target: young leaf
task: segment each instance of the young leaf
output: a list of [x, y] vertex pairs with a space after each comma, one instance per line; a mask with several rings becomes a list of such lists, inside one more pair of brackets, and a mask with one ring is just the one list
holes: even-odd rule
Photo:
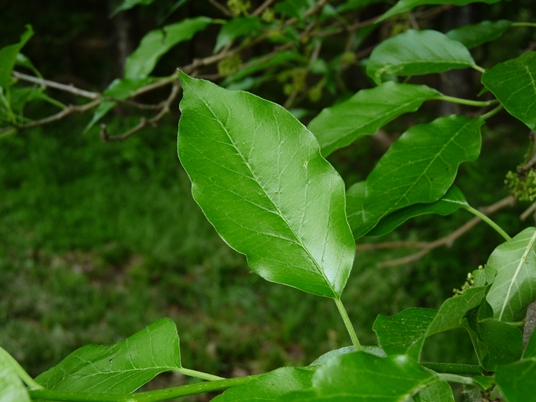
[[532, 358], [522, 360], [511, 364], [498, 366], [495, 373], [495, 380], [505, 398], [509, 402], [524, 402], [534, 400], [534, 391], [536, 388], [536, 359]]
[[376, 333], [380, 344], [382, 348], [388, 355], [405, 354], [418, 361], [420, 359], [420, 355], [428, 329], [438, 311], [422, 308], [411, 308], [389, 317], [380, 314], [374, 322], [373, 329]]
[[512, 22], [507, 20], [499, 20], [497, 21], [486, 21], [476, 24], [463, 26], [452, 30], [446, 33], [446, 34], [450, 39], [458, 41], [469, 49], [473, 48], [485, 43], [490, 42], [500, 37], [512, 24]]
[[0, 351], [0, 402], [29, 402], [31, 400], [26, 387], [19, 376], [9, 360], [3, 351]]
[[482, 77], [482, 82], [496, 97], [499, 101], [510, 114], [523, 122], [532, 130], [536, 130], [536, 51], [527, 52], [517, 58], [498, 64], [484, 73]]
[[374, 134], [378, 129], [402, 114], [415, 111], [421, 106], [424, 101], [441, 95], [438, 91], [424, 85], [403, 84], [391, 82], [386, 82], [375, 88], [362, 90], [346, 101], [334, 106], [325, 109], [309, 123], [308, 128], [316, 137], [322, 149], [322, 154], [326, 156], [338, 149], [348, 145], [362, 136]]
[[222, 28], [217, 38], [214, 52], [214, 54], [236, 39], [241, 36], [252, 34], [258, 31], [261, 26], [261, 22], [260, 18], [248, 16], [249, 17], [237, 17], [227, 22]]
[[458, 165], [463, 162], [475, 160], [479, 155], [481, 143], [480, 128], [484, 121], [481, 117], [474, 120], [461, 116], [453, 115], [439, 118], [427, 124], [413, 126], [397, 140], [380, 160], [367, 179], [365, 199], [363, 203], [364, 215], [364, 221], [377, 221], [384, 216], [394, 211], [416, 203], [427, 203], [434, 202], [441, 198], [451, 186], [456, 176]]
[[165, 26], [162, 28], [151, 31], [143, 37], [139, 46], [127, 59], [125, 65], [125, 78], [145, 78], [152, 72], [159, 59], [173, 47], [179, 43], [190, 40], [195, 33], [204, 29], [210, 24], [212, 20], [206, 17], [196, 17], [198, 18], [186, 19], [177, 23]]
[[372, 400], [377, 401], [402, 401], [406, 400], [423, 388], [430, 385], [439, 380], [434, 373], [424, 369], [414, 360], [404, 355], [382, 358], [363, 352], [358, 352], [339, 356], [330, 360], [317, 369], [313, 377], [313, 386], [311, 390], [291, 393], [280, 398], [279, 401], [337, 401], [368, 402]]
[[377, 84], [381, 84], [383, 74], [393, 74], [399, 76], [421, 75], [442, 72], [450, 70], [470, 67], [476, 65], [467, 48], [457, 41], [453, 41], [443, 34], [432, 30], [409, 30], [403, 33], [382, 42], [373, 51], [367, 65], [367, 73]]
[[401, 0], [377, 20], [378, 23], [392, 16], [406, 12], [420, 5], [448, 4], [452, 4], [458, 6], [463, 6], [475, 2], [483, 2], [489, 4], [493, 4], [498, 2], [502, 0]]
[[0, 49], [0, 88], [3, 87], [4, 89], [8, 85], [12, 71], [15, 65], [17, 57], [20, 51], [27, 42], [33, 35], [33, 30], [31, 25], [26, 25], [26, 31], [22, 34], [18, 43], [6, 46]]
[[191, 78], [180, 72], [184, 95], [181, 105], [182, 116], [179, 124], [178, 147], [179, 157], [192, 182], [192, 191], [194, 198], [222, 238], [234, 249], [246, 255], [252, 269], [267, 280], [291, 286], [317, 295], [338, 298], [342, 292], [352, 266], [355, 246], [346, 217], [344, 183], [332, 166], [321, 156], [319, 147], [313, 135], [287, 111], [280, 106], [248, 93], [228, 91], [206, 81]]
[[425, 388], [418, 393], [415, 398], [415, 402], [453, 402], [455, 401], [452, 389], [449, 384], [445, 381], [439, 381]]
[[274, 401], [280, 396], [295, 391], [304, 390], [310, 388], [312, 383], [313, 370], [290, 367], [284, 367], [265, 374], [243, 385], [230, 388], [221, 395], [211, 400], [214, 402], [230, 402], [251, 401], [254, 394], [254, 400], [259, 402], [266, 401]]
[[426, 214], [433, 213], [445, 216], [453, 213], [463, 206], [468, 205], [462, 192], [454, 184], [438, 201], [425, 204], [421, 203], [412, 205], [393, 212], [381, 219], [375, 227], [366, 235], [370, 236], [381, 236], [386, 234], [395, 229], [406, 221], [414, 217]]
[[110, 346], [88, 345], [76, 350], [55, 366], [37, 377], [36, 381], [49, 389], [58, 391], [117, 394], [131, 393], [149, 381], [162, 372], [173, 371], [181, 368], [179, 341], [175, 324], [169, 319], [163, 318], [125, 340]]
[[536, 298], [536, 255], [534, 245], [536, 238], [536, 228], [531, 227], [524, 230], [513, 238], [497, 247], [491, 254], [486, 266], [494, 269], [498, 272], [494, 282], [486, 298], [493, 309], [495, 318], [501, 321], [514, 321], [516, 314], [524, 307]]

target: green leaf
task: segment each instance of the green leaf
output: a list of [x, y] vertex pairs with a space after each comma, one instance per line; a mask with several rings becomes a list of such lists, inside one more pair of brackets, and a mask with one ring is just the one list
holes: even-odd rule
[[91, 120], [84, 130], [84, 133], [88, 132], [98, 121], [117, 105], [116, 101], [108, 99], [106, 98], [111, 98], [119, 100], [123, 100], [127, 99], [138, 89], [155, 81], [154, 78], [146, 77], [148, 78], [130, 79], [115, 79], [102, 94], [101, 98], [101, 102], [94, 112]]
[[58, 391], [114, 394], [131, 393], [161, 373], [168, 371], [175, 371], [181, 367], [179, 341], [175, 324], [169, 319], [163, 318], [125, 340], [109, 346], [93, 345], [88, 345], [76, 350], [55, 366], [37, 377], [36, 381], [49, 389]]
[[536, 254], [534, 248], [534, 243], [536, 239], [536, 228], [530, 226], [510, 240], [497, 247], [491, 254], [486, 266], [496, 270], [497, 276], [486, 298], [493, 309], [495, 318], [501, 321], [514, 321], [517, 314], [523, 308], [536, 298]]
[[33, 30], [31, 25], [26, 25], [26, 31], [22, 34], [18, 43], [6, 46], [0, 49], [0, 87], [6, 88], [9, 82], [11, 74], [16, 62], [17, 56], [22, 48], [33, 35]]
[[478, 2], [483, 2], [489, 4], [493, 4], [498, 2], [502, 0], [400, 0], [397, 4], [386, 12], [377, 22], [383, 21], [388, 18], [392, 16], [406, 12], [420, 5], [448, 4], [459, 6], [463, 6], [471, 3]]
[[29, 402], [31, 400], [26, 387], [20, 378], [7, 355], [7, 353], [0, 349], [0, 402]]
[[495, 379], [497, 384], [508, 402], [525, 402], [534, 400], [534, 391], [536, 388], [536, 359], [532, 358], [531, 359], [523, 360], [511, 364], [498, 366], [495, 373]]
[[378, 129], [402, 114], [416, 111], [424, 101], [442, 95], [437, 91], [425, 85], [402, 84], [391, 82], [387, 82], [375, 88], [362, 90], [346, 101], [334, 106], [325, 109], [307, 125], [309, 130], [315, 134], [325, 156], [338, 149], [348, 145], [363, 136], [374, 134]]
[[[349, 346], [341, 348], [334, 350], [332, 350], [322, 355], [313, 361], [309, 366], [316, 366], [321, 365], [325, 363], [329, 360], [337, 356], [341, 355], [355, 352], [356, 350], [355, 346]], [[386, 353], [381, 347], [377, 346], [362, 345], [364, 352], [372, 354], [379, 357], [386, 357]]]
[[330, 360], [325, 364], [318, 368], [313, 377], [313, 386], [312, 390], [292, 393], [282, 397], [280, 401], [347, 401], [360, 402], [381, 401], [385, 402], [406, 400], [423, 388], [430, 385], [439, 380], [436, 374], [425, 369], [409, 357], [404, 355], [382, 358], [363, 352], [358, 352], [339, 356]]
[[177, 23], [165, 26], [163, 28], [151, 31], [143, 37], [139, 46], [127, 59], [125, 65], [125, 78], [145, 78], [152, 72], [159, 59], [172, 48], [179, 43], [190, 40], [195, 33], [204, 29], [210, 24], [212, 20], [206, 16], [183, 20]]
[[474, 66], [475, 62], [466, 47], [459, 42], [450, 39], [445, 35], [436, 31], [430, 30], [419, 31], [415, 30], [409, 30], [403, 33], [382, 42], [373, 51], [367, 65], [367, 73], [377, 84], [381, 84], [383, 74], [402, 76], [420, 75], [443, 72], [453, 69], [459, 69]]
[[337, 7], [337, 10], [339, 13], [358, 9], [374, 3], [382, 2], [384, 0], [348, 0], [347, 2]]
[[468, 204], [459, 188], [454, 185], [437, 201], [432, 203], [422, 204], [415, 204], [391, 213], [380, 220], [378, 224], [366, 235], [371, 236], [381, 236], [390, 232], [408, 220], [417, 216], [433, 213], [445, 216], [453, 213], [463, 206], [468, 206]]
[[527, 345], [526, 349], [525, 349], [523, 358], [527, 359], [528, 358], [536, 358], [536, 335], [534, 335], [536, 331], [532, 333], [532, 334]]
[[425, 388], [418, 393], [415, 399], [416, 402], [453, 402], [455, 401], [452, 389], [449, 384], [445, 381], [439, 381]]
[[257, 17], [248, 16], [246, 17], [241, 17], [235, 18], [227, 22], [221, 29], [216, 41], [214, 52], [215, 53], [226, 46], [239, 37], [251, 35], [257, 33], [261, 27], [261, 20]]
[[422, 308], [411, 308], [389, 317], [380, 314], [374, 322], [373, 329], [376, 333], [382, 349], [389, 355], [405, 354], [418, 361], [420, 359], [420, 355], [428, 329], [438, 311]]
[[287, 0], [276, 3], [274, 10], [279, 13], [281, 13], [289, 17], [293, 17], [303, 22], [305, 13], [313, 4], [313, 2], [309, 0]]
[[378, 221], [372, 220], [365, 221], [363, 204], [366, 192], [366, 180], [353, 185], [348, 189], [346, 197], [347, 207], [347, 215], [349, 224], [351, 228], [354, 239], [356, 239], [368, 233], [376, 225]]
[[510, 114], [523, 122], [532, 130], [536, 130], [536, 51], [527, 52], [517, 58], [498, 64], [484, 73], [482, 77], [482, 82], [496, 97], [499, 101]]
[[427, 124], [413, 126], [397, 140], [380, 160], [367, 179], [365, 198], [363, 202], [363, 222], [378, 222], [380, 218], [396, 210], [418, 203], [432, 203], [442, 197], [451, 186], [455, 178], [459, 164], [466, 161], [475, 160], [479, 155], [481, 143], [480, 128], [484, 121], [481, 117], [473, 120], [462, 116], [453, 115], [439, 118]]
[[314, 371], [307, 369], [288, 367], [284, 367], [265, 374], [243, 385], [230, 388], [221, 395], [211, 400], [214, 402], [230, 402], [251, 401], [254, 394], [254, 400], [259, 402], [264, 401], [274, 401], [280, 396], [288, 393], [294, 391], [304, 390], [311, 387], [312, 378]]
[[148, 5], [152, 4], [155, 0], [123, 0], [123, 2], [115, 8], [110, 17], [112, 17], [121, 11], [127, 10], [132, 8], [139, 4], [140, 5]]
[[501, 20], [497, 21], [486, 21], [476, 24], [463, 26], [452, 30], [446, 33], [449, 38], [460, 42], [469, 49], [473, 48], [485, 43], [490, 42], [500, 37], [512, 24], [512, 22], [507, 20]]
[[355, 247], [345, 213], [345, 200], [344, 183], [332, 166], [321, 156], [319, 147], [313, 135], [283, 107], [248, 93], [228, 91], [206, 81], [191, 78], [180, 72], [184, 95], [181, 105], [182, 116], [179, 125], [178, 148], [179, 157], [192, 182], [192, 191], [194, 198], [220, 235], [232, 248], [246, 255], [251, 268], [266, 280], [291, 286], [317, 295], [338, 298], [344, 287], [352, 266]]

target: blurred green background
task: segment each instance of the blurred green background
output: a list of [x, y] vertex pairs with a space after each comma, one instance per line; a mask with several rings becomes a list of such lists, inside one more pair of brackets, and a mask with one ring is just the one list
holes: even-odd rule
[[[235, 376], [272, 370], [282, 365], [306, 365], [326, 351], [351, 344], [333, 302], [264, 281], [250, 271], [244, 257], [233, 251], [219, 238], [190, 196], [190, 183], [176, 156], [177, 109], [157, 128], [148, 128], [122, 143], [102, 143], [96, 130], [81, 134], [90, 116], [75, 117], [0, 140], [0, 344], [34, 376], [51, 367], [73, 350], [88, 343], [106, 344], [121, 340], [161, 317], [169, 317], [177, 323], [185, 367], [224, 376]], [[343, 298], [362, 343], [376, 344], [372, 323], [378, 314], [390, 315], [410, 307], [436, 307], [465, 281], [466, 273], [485, 263], [488, 255], [502, 239], [482, 223], [448, 249], [437, 249], [414, 264], [378, 270], [376, 263], [409, 254], [414, 249], [359, 252]], [[25, 23], [32, 23], [37, 34], [24, 50], [48, 79], [72, 79], [88, 89], [102, 90], [116, 74], [112, 53], [99, 54], [99, 46], [107, 49], [114, 36], [108, 36], [114, 21], [107, 18], [114, 4], [107, 1], [72, 2], [59, 0], [45, 6], [41, 1], [0, 2], [0, 47], [17, 41]], [[505, 174], [521, 163], [527, 143], [527, 129], [505, 114], [494, 118], [483, 132], [484, 146], [479, 161], [462, 166], [457, 183], [473, 206], [488, 205], [508, 195], [503, 183]], [[329, 157], [349, 184], [365, 178], [384, 149], [369, 137]], [[450, 217], [419, 217], [381, 240], [433, 240], [448, 234], [472, 217], [462, 210]], [[475, 363], [468, 335], [457, 331], [431, 338], [425, 347], [424, 360]], [[521, 41], [536, 40], [532, 32], [520, 28], [505, 35], [494, 47], [488, 46], [475, 55], [491, 65], [513, 55]], [[489, 18], [530, 19], [535, 14], [530, 1], [517, 1], [486, 8]], [[134, 38], [155, 27], [173, 2], [160, 1], [149, 7], [132, 10], [140, 24]], [[493, 218], [513, 235], [527, 225], [517, 217], [529, 205], [519, 205], [496, 214]], [[123, 132], [140, 120], [121, 110], [108, 121], [109, 132]], [[438, 111], [430, 108], [423, 117], [403, 117], [387, 127], [387, 132], [400, 132], [420, 118], [427, 118]], [[208, 9], [208, 2], [197, 2], [169, 18], [166, 24]], [[185, 379], [167, 375], [150, 387], [182, 383]], [[193, 55], [197, 50], [162, 61], [165, 68]], [[94, 39], [95, 53], [83, 48]], [[206, 41], [214, 40], [216, 32], [208, 32]]]

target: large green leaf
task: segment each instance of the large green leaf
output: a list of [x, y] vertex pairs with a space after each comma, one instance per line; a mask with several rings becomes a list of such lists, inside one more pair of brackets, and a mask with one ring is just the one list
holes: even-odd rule
[[493, 309], [495, 318], [502, 321], [514, 321], [520, 310], [536, 298], [536, 255], [535, 250], [536, 228], [530, 226], [510, 240], [497, 247], [490, 256], [486, 266], [497, 271], [497, 276], [486, 298]]
[[493, 4], [498, 2], [502, 0], [400, 0], [397, 4], [387, 11], [377, 22], [382, 21], [392, 16], [409, 11], [414, 8], [420, 5], [453, 4], [451, 5], [461, 6], [476, 2], [483, 2], [489, 4]]
[[238, 17], [226, 22], [221, 29], [216, 41], [214, 52], [217, 52], [236, 39], [241, 36], [254, 34], [258, 32], [261, 26], [261, 21], [259, 17], [246, 16], [248, 17]]
[[480, 45], [494, 40], [500, 37], [512, 24], [512, 22], [507, 20], [501, 20], [497, 21], [486, 21], [476, 24], [463, 26], [452, 30], [446, 33], [449, 38], [460, 42], [469, 49], [476, 47]]
[[184, 95], [181, 105], [182, 116], [179, 125], [178, 148], [179, 157], [191, 180], [193, 196], [222, 238], [234, 249], [246, 255], [252, 269], [267, 280], [288, 285], [318, 295], [338, 298], [343, 290], [353, 262], [355, 246], [345, 213], [345, 200], [344, 183], [332, 166], [321, 156], [319, 147], [313, 135], [284, 108], [248, 93], [225, 90], [207, 81], [193, 79], [180, 72]]
[[419, 392], [415, 398], [415, 402], [456, 402], [453, 394], [452, 389], [449, 384], [445, 381], [439, 381], [425, 388]]
[[125, 78], [143, 78], [148, 76], [153, 70], [160, 58], [178, 43], [190, 40], [195, 33], [204, 29], [210, 24], [212, 20], [206, 17], [198, 17], [190, 19], [186, 19], [177, 23], [165, 26], [162, 28], [151, 31], [143, 37], [139, 46], [127, 59], [125, 65]]
[[348, 221], [350, 225], [354, 239], [356, 239], [368, 233], [378, 222], [378, 220], [370, 219], [365, 222], [363, 204], [366, 192], [366, 180], [353, 185], [348, 189], [346, 198], [347, 200], [347, 211]]
[[535, 357], [506, 365], [498, 366], [495, 373], [495, 380], [507, 402], [526, 402], [535, 400], [536, 378], [536, 361]]
[[274, 401], [280, 396], [295, 391], [304, 390], [311, 387], [312, 379], [314, 371], [309, 369], [296, 368], [292, 367], [284, 367], [265, 374], [243, 385], [231, 388], [212, 400], [214, 402], [229, 402], [252, 401], [252, 399], [259, 402], [266, 401]]
[[452, 40], [442, 33], [431, 30], [409, 30], [403, 33], [382, 42], [373, 51], [367, 65], [367, 73], [377, 84], [381, 83], [383, 74], [393, 74], [399, 76], [423, 75], [433, 73], [438, 73], [450, 70], [470, 67], [476, 65], [467, 48], [457, 41]]
[[367, 179], [365, 198], [363, 202], [363, 222], [376, 222], [385, 215], [413, 204], [435, 202], [444, 195], [451, 186], [456, 176], [458, 165], [463, 162], [474, 160], [479, 156], [481, 143], [480, 128], [484, 121], [481, 117], [473, 120], [462, 116], [453, 115], [439, 118], [427, 124], [413, 126], [397, 140], [380, 160]]
[[374, 134], [378, 129], [402, 114], [415, 111], [421, 106], [424, 101], [442, 95], [428, 86], [387, 82], [375, 88], [362, 90], [346, 101], [334, 106], [325, 109], [309, 123], [308, 129], [315, 134], [325, 156], [338, 149], [348, 145], [362, 136]]
[[17, 56], [22, 48], [26, 43], [33, 35], [33, 30], [30, 25], [26, 25], [26, 31], [22, 34], [18, 43], [6, 46], [0, 49], [0, 87], [6, 88], [8, 84], [11, 74], [16, 62]]
[[0, 402], [29, 402], [31, 400], [26, 387], [18, 375], [12, 364], [11, 360], [6, 351], [0, 348]]
[[414, 360], [404, 355], [381, 358], [364, 352], [357, 352], [339, 356], [330, 360], [319, 368], [313, 376], [313, 386], [311, 390], [291, 393], [280, 398], [279, 401], [342, 401], [362, 402], [378, 401], [385, 402], [406, 400], [423, 388], [430, 385], [439, 380], [435, 374], [423, 368]]
[[445, 216], [451, 214], [456, 211], [461, 207], [468, 206], [468, 204], [459, 188], [453, 185], [438, 201], [424, 204], [415, 204], [401, 209], [391, 213], [380, 220], [378, 224], [366, 235], [371, 236], [381, 236], [390, 232], [408, 220], [414, 217], [426, 214], [433, 213]]
[[532, 130], [536, 130], [536, 51], [532, 51], [524, 54], [515, 59], [509, 60], [503, 63], [498, 64], [484, 73], [482, 77], [482, 83], [491, 91], [510, 114], [522, 121]]
[[168, 371], [175, 371], [181, 368], [179, 341], [175, 324], [171, 320], [163, 318], [159, 320], [146, 328], [123, 341], [108, 346], [94, 345], [88, 345], [76, 350], [55, 366], [37, 377], [36, 381], [49, 389], [58, 391], [114, 394], [131, 393], [161, 373]]

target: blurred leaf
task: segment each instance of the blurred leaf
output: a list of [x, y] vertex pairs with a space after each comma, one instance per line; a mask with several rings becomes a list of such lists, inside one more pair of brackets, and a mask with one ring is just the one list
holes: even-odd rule
[[441, 95], [438, 91], [424, 85], [401, 84], [392, 82], [387, 82], [375, 88], [362, 90], [358, 92], [349, 99], [339, 104], [325, 109], [309, 123], [308, 129], [315, 134], [325, 156], [338, 149], [350, 144], [362, 136], [375, 134], [378, 129], [402, 114], [415, 111], [421, 106], [424, 101]]
[[281, 397], [279, 401], [334, 401], [347, 402], [394, 401], [401, 401], [406, 400], [421, 389], [438, 381], [438, 377], [433, 373], [423, 368], [416, 362], [405, 355], [381, 358], [364, 352], [356, 352], [339, 356], [330, 360], [318, 368], [313, 377], [313, 386], [311, 390], [291, 393]]
[[[309, 366], [316, 366], [324, 364], [329, 360], [337, 356], [352, 353], [356, 351], [355, 346], [348, 346], [344, 347], [334, 350], [332, 350], [322, 355], [313, 361]], [[363, 345], [363, 351], [379, 357], [386, 357], [386, 354], [381, 347], [375, 346]]]
[[152, 72], [159, 59], [172, 48], [179, 43], [190, 40], [195, 33], [204, 29], [210, 24], [212, 20], [206, 16], [183, 20], [177, 23], [165, 26], [163, 28], [151, 31], [143, 37], [139, 46], [127, 59], [125, 65], [125, 78], [145, 78]]
[[505, 398], [509, 402], [523, 402], [534, 401], [534, 391], [536, 388], [536, 361], [535, 357], [530, 359], [525, 359], [511, 364], [498, 366], [495, 373], [495, 380]]
[[341, 5], [337, 7], [337, 11], [340, 12], [355, 10], [366, 6], [367, 5], [380, 2], [384, 1], [382, 0], [348, 0], [348, 1]]
[[23, 54], [19, 52], [16, 57], [16, 65], [20, 65], [21, 66], [30, 69], [37, 77], [42, 78], [41, 74], [33, 64], [29, 58]]
[[305, 13], [310, 7], [314, 5], [314, 2], [310, 0], [285, 0], [275, 3], [274, 9], [276, 12], [281, 13], [289, 17], [293, 17], [303, 22]]
[[252, 35], [258, 32], [261, 27], [261, 20], [257, 17], [248, 16], [246, 17], [240, 17], [229, 20], [221, 29], [216, 41], [214, 52], [215, 53], [229, 44], [240, 36], [248, 35]]
[[517, 58], [498, 64], [484, 73], [482, 77], [482, 83], [491, 91], [510, 114], [523, 122], [532, 130], [536, 130], [536, 51], [527, 52]]
[[441, 198], [451, 186], [456, 176], [458, 165], [463, 162], [474, 160], [478, 157], [481, 144], [480, 127], [484, 122], [482, 118], [472, 119], [461, 116], [452, 115], [439, 118], [430, 123], [411, 127], [387, 151], [367, 178], [365, 198], [363, 202], [363, 216], [364, 224], [376, 223], [387, 214], [413, 204], [434, 202]]
[[433, 73], [438, 73], [454, 69], [459, 69], [474, 66], [475, 62], [466, 47], [459, 42], [450, 39], [445, 35], [439, 32], [431, 30], [409, 30], [382, 42], [373, 51], [367, 65], [367, 73], [377, 84], [381, 84], [383, 74], [392, 74], [399, 76], [423, 75]]
[[16, 62], [17, 56], [22, 48], [33, 35], [33, 30], [31, 25], [26, 25], [26, 31], [22, 34], [18, 43], [6, 46], [0, 49], [0, 87], [6, 88], [8, 85], [13, 68]]
[[534, 332], [533, 332], [530, 338], [526, 348], [524, 352], [523, 358], [525, 359], [530, 358], [536, 358], [536, 335], [534, 335], [536, 331]]
[[497, 21], [486, 21], [476, 24], [463, 26], [445, 33], [451, 39], [460, 42], [469, 49], [476, 47], [484, 43], [490, 42], [498, 38], [512, 25], [512, 21], [502, 20]]
[[115, 9], [110, 16], [111, 17], [112, 17], [121, 11], [127, 10], [132, 8], [139, 4], [140, 5], [148, 5], [152, 4], [155, 0], [123, 0], [123, 2], [118, 6]]
[[253, 399], [256, 401], [274, 401], [280, 396], [293, 391], [303, 390], [311, 387], [311, 382], [314, 371], [309, 369], [296, 368], [292, 367], [284, 367], [265, 374], [243, 385], [231, 388], [226, 391], [212, 400], [214, 402], [231, 402], [250, 401]]
[[494, 269], [498, 272], [494, 282], [486, 298], [493, 309], [495, 318], [501, 321], [514, 321], [517, 313], [536, 298], [536, 254], [534, 248], [534, 243], [536, 239], [536, 228], [530, 227], [524, 230], [513, 238], [497, 247], [490, 256], [486, 266]]
[[287, 111], [280, 106], [248, 93], [228, 91], [206, 81], [191, 78], [181, 72], [180, 76], [184, 91], [181, 107], [182, 115], [179, 125], [178, 147], [179, 157], [191, 180], [193, 196], [223, 239], [236, 250], [246, 255], [251, 268], [266, 280], [291, 286], [317, 295], [339, 298], [352, 266], [355, 247], [344, 211], [345, 197], [343, 181], [329, 163], [321, 157], [318, 145], [313, 135]]
[[55, 366], [37, 377], [36, 381], [49, 389], [58, 391], [73, 392], [120, 394], [133, 392], [162, 372], [178, 370], [181, 366], [179, 343], [176, 325], [169, 319], [165, 318], [157, 321], [143, 330], [124, 340], [112, 345], [88, 345], [76, 350]]
[[422, 204], [415, 204], [401, 209], [391, 213], [380, 220], [378, 224], [366, 235], [371, 236], [382, 236], [390, 232], [408, 220], [417, 216], [433, 213], [445, 216], [453, 213], [463, 206], [468, 206], [464, 196], [459, 188], [454, 185], [452, 185], [444, 196], [437, 201], [432, 203]]
[[389, 317], [380, 314], [374, 322], [373, 329], [376, 333], [380, 344], [383, 350], [389, 355], [407, 355], [418, 361], [420, 357], [421, 352], [428, 329], [437, 313], [436, 310], [421, 308], [410, 308]]
[[378, 22], [382, 21], [392, 16], [406, 12], [420, 5], [448, 4], [459, 6], [463, 6], [471, 3], [478, 2], [483, 2], [489, 4], [493, 4], [498, 2], [502, 0], [400, 0], [397, 4], [390, 9], [379, 19], [376, 21]]
[[439, 381], [425, 388], [418, 393], [415, 398], [415, 402], [453, 402], [455, 401], [452, 389], [449, 384], [445, 381]]
[[2, 349], [0, 352], [0, 402], [30, 402], [31, 399], [25, 385], [20, 378], [7, 355], [7, 352]]

